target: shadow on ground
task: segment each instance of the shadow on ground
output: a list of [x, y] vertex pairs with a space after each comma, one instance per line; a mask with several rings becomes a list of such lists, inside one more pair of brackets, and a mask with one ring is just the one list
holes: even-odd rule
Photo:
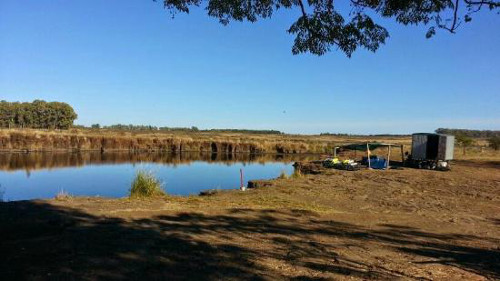
[[[346, 276], [370, 279], [381, 279], [416, 278], [404, 270], [395, 271], [379, 265], [340, 254], [344, 248], [371, 246], [382, 247], [417, 257], [423, 265], [427, 263], [447, 265], [492, 278], [500, 278], [500, 254], [499, 250], [461, 246], [460, 242], [485, 239], [473, 236], [436, 234], [424, 232], [414, 228], [395, 225], [381, 225], [376, 231], [355, 225], [322, 219], [313, 213], [302, 211], [285, 211], [232, 209], [221, 215], [206, 215], [199, 213], [186, 213], [159, 216], [148, 219], [126, 220], [93, 216], [70, 208], [63, 208], [36, 201], [0, 203], [0, 270], [3, 280], [173, 280], [326, 280], [326, 276]], [[265, 262], [274, 260], [275, 264], [269, 264]]]

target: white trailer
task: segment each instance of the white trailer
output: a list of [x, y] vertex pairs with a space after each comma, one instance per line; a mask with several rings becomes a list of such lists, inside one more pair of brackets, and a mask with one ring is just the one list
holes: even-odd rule
[[449, 170], [449, 161], [453, 159], [455, 137], [451, 135], [426, 133], [417, 133], [412, 135], [412, 147], [411, 154], [407, 162], [411, 166], [422, 168], [432, 169]]

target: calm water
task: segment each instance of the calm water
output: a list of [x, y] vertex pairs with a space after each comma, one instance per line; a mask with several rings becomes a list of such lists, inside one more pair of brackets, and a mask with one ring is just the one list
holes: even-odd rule
[[293, 171], [292, 162], [308, 159], [308, 156], [298, 155], [252, 155], [242, 154], [228, 155], [193, 153], [170, 154], [166, 153], [140, 153], [118, 152], [114, 153], [87, 152], [83, 153], [0, 153], [0, 199], [8, 201], [43, 198], [53, 198], [61, 189], [72, 195], [83, 196], [126, 197], [132, 181], [138, 170], [145, 170], [153, 172], [164, 184], [164, 188], [169, 194], [178, 195], [198, 194], [200, 190], [217, 188], [222, 189], [231, 189], [238, 188], [240, 184], [239, 170], [243, 168], [245, 184], [250, 179], [268, 179], [277, 177], [283, 170], [290, 175]]

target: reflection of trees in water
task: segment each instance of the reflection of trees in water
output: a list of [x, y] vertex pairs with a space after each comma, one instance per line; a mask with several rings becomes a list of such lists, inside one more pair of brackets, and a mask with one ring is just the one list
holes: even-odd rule
[[133, 164], [145, 162], [169, 165], [188, 164], [192, 162], [197, 161], [224, 163], [228, 165], [241, 162], [246, 163], [286, 162], [301, 161], [317, 158], [315, 155], [295, 154], [260, 154], [238, 153], [234, 154], [222, 153], [186, 152], [179, 153], [143, 152], [108, 152], [102, 153], [98, 151], [86, 152], [67, 153], [63, 152], [43, 153], [0, 153], [0, 170], [12, 171], [15, 170], [26, 170], [28, 174], [30, 170], [70, 167], [89, 165], [131, 163]]

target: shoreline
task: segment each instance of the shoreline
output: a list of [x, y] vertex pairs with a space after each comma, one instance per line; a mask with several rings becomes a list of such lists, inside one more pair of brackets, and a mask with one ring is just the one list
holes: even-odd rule
[[350, 136], [346, 137], [332, 136], [302, 135], [277, 135], [230, 133], [177, 133], [157, 132], [97, 131], [72, 129], [64, 131], [45, 131], [30, 129], [5, 129], [0, 131], [0, 151], [18, 151], [22, 152], [45, 151], [108, 151], [112, 150], [133, 151], [169, 151], [173, 152], [186, 151], [196, 151], [224, 153], [289, 153], [293, 154], [310, 153], [325, 153], [332, 152], [335, 146], [343, 143], [365, 139], [396, 142], [404, 144], [408, 144], [412, 140], [408, 137], [370, 137]]
[[135, 279], [155, 279], [159, 276], [183, 280], [200, 280], [210, 276], [217, 280], [244, 274], [248, 280], [384, 280], [410, 279], [435, 280], [487, 280], [500, 278], [498, 263], [500, 259], [500, 215], [500, 166], [474, 161], [460, 162], [449, 172], [410, 169], [382, 171], [364, 170], [353, 172], [329, 169], [318, 175], [306, 175], [296, 178], [270, 180], [271, 185], [245, 191], [225, 190], [211, 196], [170, 196], [159, 199], [145, 199], [78, 197], [64, 199], [30, 200], [0, 203], [1, 253], [8, 262], [0, 265], [0, 270], [8, 280], [22, 275], [28, 279], [56, 279], [75, 279], [84, 280], [107, 279], [111, 276], [124, 276]]
[[98, 149], [77, 149], [70, 148], [66, 149], [38, 150], [16, 149], [0, 149], [0, 153], [15, 153], [19, 154], [42, 153], [86, 153], [90, 152], [113, 153], [129, 152], [132, 153], [158, 153], [173, 154], [190, 153], [209, 154], [232, 155], [317, 155], [328, 154], [321, 152], [289, 152], [285, 153], [271, 152], [255, 152], [249, 151], [227, 152], [216, 152], [200, 150], [187, 150], [177, 151], [154, 149], [108, 149], [104, 150]]

